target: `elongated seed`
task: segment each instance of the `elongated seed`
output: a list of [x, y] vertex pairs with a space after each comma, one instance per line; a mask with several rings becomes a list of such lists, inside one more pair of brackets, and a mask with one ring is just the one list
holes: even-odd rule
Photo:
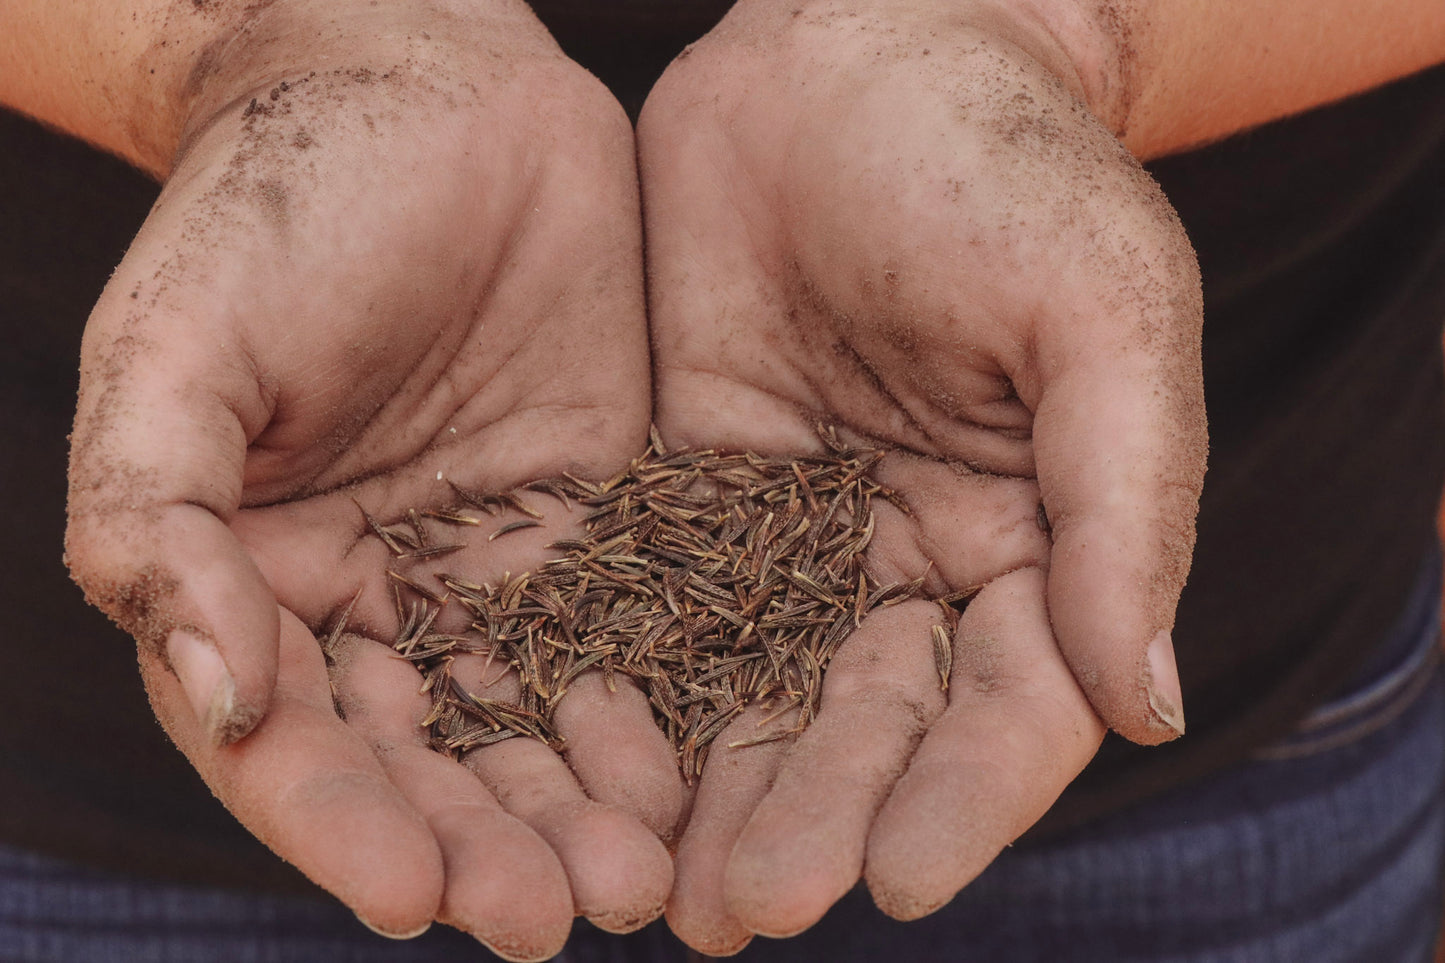
[[[456, 756], [520, 735], [561, 748], [552, 719], [558, 703], [581, 674], [598, 670], [611, 690], [622, 676], [645, 691], [688, 779], [701, 773], [711, 743], [747, 705], [767, 706], [767, 722], [796, 711], [795, 724], [728, 742], [738, 748], [780, 740], [801, 731], [818, 711], [823, 676], [832, 654], [872, 610], [919, 596], [924, 579], [884, 584], [867, 570], [865, 553], [875, 531], [870, 499], [877, 495], [904, 509], [901, 498], [869, 478], [884, 453], [846, 445], [831, 428], [819, 427], [825, 455], [786, 458], [711, 450], [667, 449], [654, 429], [651, 447], [625, 470], [601, 483], [566, 475], [528, 483], [515, 491], [476, 492], [452, 486], [460, 503], [493, 515], [509, 509], [527, 517], [498, 527], [487, 540], [542, 524], [542, 513], [520, 500], [517, 490], [557, 497], [579, 536], [555, 540], [533, 570], [489, 584], [461, 572], [439, 576], [445, 595], [391, 569], [401, 629], [394, 644], [398, 654], [418, 667], [433, 703], [425, 721], [430, 746]], [[482, 520], [454, 506], [409, 512], [388, 526], [361, 509], [366, 526], [398, 559], [426, 559], [457, 551], [463, 544], [430, 545], [422, 519], [474, 527]], [[476, 696], [450, 676], [456, 654], [485, 653], [480, 682], [487, 689], [492, 663], [521, 682], [519, 699], [505, 703]], [[430, 626], [453, 600], [470, 615], [470, 629], [433, 634]], [[950, 630], [937, 625], [932, 641], [941, 686], [946, 689], [951, 665]], [[975, 587], [947, 595], [944, 618], [951, 626]], [[322, 644], [332, 650], [344, 628], [349, 607]]]

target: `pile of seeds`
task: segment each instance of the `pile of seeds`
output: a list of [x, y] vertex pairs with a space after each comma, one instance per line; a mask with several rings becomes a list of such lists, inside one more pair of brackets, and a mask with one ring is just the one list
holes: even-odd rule
[[[421, 670], [434, 705], [425, 721], [434, 748], [453, 755], [522, 734], [562, 748], [551, 720], [557, 705], [581, 672], [596, 668], [611, 688], [619, 672], [643, 689], [689, 781], [701, 772], [710, 742], [748, 705], [763, 705], [771, 721], [796, 710], [794, 722], [730, 744], [749, 746], [802, 730], [818, 712], [823, 671], [838, 646], [872, 609], [915, 597], [923, 581], [877, 585], [863, 559], [874, 530], [873, 498], [902, 502], [868, 476], [883, 456], [880, 451], [845, 446], [825, 430], [826, 457], [780, 458], [705, 450], [666, 450], [654, 432], [651, 447], [622, 474], [599, 485], [566, 475], [524, 486], [586, 508], [584, 536], [551, 544], [557, 556], [499, 585], [472, 583], [462, 573], [441, 575], [436, 589], [391, 570], [402, 627], [394, 648]], [[461, 527], [483, 521], [470, 510], [519, 512], [527, 517], [499, 528], [491, 538], [540, 523], [541, 515], [511, 492], [482, 494], [455, 487], [459, 508], [418, 513], [387, 526], [366, 514], [367, 523], [399, 559], [438, 556], [461, 546], [433, 544], [421, 517]], [[452, 660], [461, 653], [475, 653], [519, 673], [522, 697], [516, 703], [486, 699], [451, 675]], [[431, 631], [443, 605], [465, 606], [472, 627], [460, 636]], [[949, 657], [948, 633], [940, 627], [934, 641], [941, 683], [946, 686]]]

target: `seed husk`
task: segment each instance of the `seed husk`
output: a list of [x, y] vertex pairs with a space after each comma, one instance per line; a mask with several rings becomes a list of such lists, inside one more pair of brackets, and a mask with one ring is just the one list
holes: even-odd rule
[[[563, 749], [553, 719], [558, 704], [581, 671], [599, 670], [610, 689], [620, 673], [645, 692], [689, 782], [702, 772], [711, 744], [747, 706], [759, 706], [769, 721], [796, 709], [796, 725], [732, 739], [734, 748], [766, 743], [800, 732], [818, 712], [826, 663], [870, 611], [920, 596], [925, 579], [884, 583], [868, 570], [865, 555], [874, 527], [872, 500], [879, 497], [901, 506], [901, 498], [869, 478], [884, 453], [841, 443], [833, 431], [821, 429], [826, 454], [785, 458], [710, 449], [667, 450], [654, 430], [650, 447], [624, 471], [602, 483], [565, 475], [527, 483], [521, 490], [555, 497], [565, 510], [585, 509], [585, 534], [550, 544], [554, 557], [496, 586], [469, 581], [464, 571], [438, 576], [440, 591], [391, 569], [403, 626], [394, 648], [421, 671], [434, 704], [425, 721], [433, 748], [455, 756], [518, 734]], [[451, 526], [476, 524], [465, 508], [525, 516], [500, 526], [487, 540], [542, 523], [543, 514], [511, 492], [476, 492], [452, 485], [462, 505], [406, 514], [399, 524], [383, 525], [362, 509], [367, 528], [398, 557], [423, 558], [455, 550], [456, 527], [447, 544], [431, 548], [424, 518]], [[457, 652], [481, 652], [519, 674], [522, 693], [514, 705], [483, 699], [450, 675]], [[449, 603], [465, 607], [472, 628], [458, 635], [429, 634], [432, 620]], [[951, 658], [950, 634], [939, 627], [931, 640], [941, 685], [946, 689]], [[966, 598], [950, 596], [953, 617]]]

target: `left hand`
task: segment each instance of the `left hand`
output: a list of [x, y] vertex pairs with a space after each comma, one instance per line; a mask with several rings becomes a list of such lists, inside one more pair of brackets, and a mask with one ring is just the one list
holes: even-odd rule
[[927, 4], [743, 3], [669, 69], [647, 104], [639, 131], [647, 231], [658, 423], [668, 443], [780, 452], [817, 449], [816, 423], [890, 451], [878, 475], [911, 510], [880, 504], [868, 564], [882, 581], [928, 574], [928, 592], [939, 596], [981, 585], [955, 631], [949, 690], [941, 692], [931, 638], [940, 610], [923, 600], [880, 611], [864, 623], [828, 666], [819, 718], [796, 741], [727, 749], [757, 731], [746, 717], [716, 741], [679, 848], [668, 922], [688, 944], [711, 953], [735, 952], [755, 934], [788, 935], [810, 926], [863, 875], [883, 910], [904, 919], [938, 908], [1041, 815], [1094, 754], [1107, 725], [1140, 743], [1173, 739], [1184, 727], [1169, 632], [1188, 565], [1205, 456], [1197, 266], [1173, 211], [1135, 161], [1069, 92], [1065, 58], [1003, 5], [963, 4], [942, 18]]
[[[438, 589], [438, 571], [496, 582], [546, 559], [546, 543], [581, 526], [549, 497], [527, 495], [548, 512], [547, 524], [492, 541], [507, 519], [464, 530], [428, 523], [438, 543], [466, 543], [455, 555], [402, 557], [369, 532], [358, 503], [385, 522], [456, 501], [448, 482], [495, 492], [565, 471], [604, 479], [624, 467], [646, 439], [650, 401], [635, 152], [630, 123], [604, 87], [564, 55], [522, 2], [275, 0], [226, 46], [187, 121], [191, 134], [152, 212], [94, 311], [85, 335], [71, 467], [69, 564], [90, 598], [138, 638], [140, 667], [159, 720], [217, 796], [264, 842], [384, 933], [412, 934], [436, 918], [470, 932], [510, 959], [548, 959], [562, 948], [575, 913], [613, 930], [635, 929], [659, 913], [673, 876], [664, 844], [684, 799], [675, 763], [638, 690], [581, 677], [557, 719], [567, 760], [530, 738], [471, 749], [461, 766], [425, 747], [420, 676], [386, 648], [400, 628], [388, 569]], [[330, 679], [319, 646], [354, 596], [348, 628], [369, 638], [348, 646]], [[434, 626], [456, 632], [469, 623], [453, 603]], [[476, 688], [483, 680], [457, 663], [459, 679]]]

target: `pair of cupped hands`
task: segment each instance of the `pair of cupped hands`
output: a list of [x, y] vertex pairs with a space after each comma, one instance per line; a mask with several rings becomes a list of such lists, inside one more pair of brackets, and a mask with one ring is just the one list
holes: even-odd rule
[[[690, 946], [717, 954], [808, 927], [862, 877], [885, 912], [910, 919], [943, 905], [1039, 816], [1094, 754], [1108, 726], [1144, 744], [1173, 738], [1184, 726], [1169, 631], [1190, 555], [1204, 456], [1198, 278], [1191, 251], [1166, 201], [1114, 136], [1076, 99], [1077, 82], [1042, 31], [994, 13], [935, 15], [931, 5], [745, 1], [668, 69], [635, 128], [599, 82], [565, 58], [525, 7], [499, 0], [464, 20], [422, 3], [363, 8], [312, 27], [265, 19], [219, 54], [157, 204], [97, 306], [86, 334], [72, 464], [68, 562], [89, 596], [138, 637], [144, 677], [159, 719], [222, 801], [261, 839], [382, 932], [402, 937], [440, 919], [514, 959], [543, 959], [561, 948], [575, 914], [622, 932], [661, 915]], [[640, 691], [584, 675], [559, 707], [562, 755], [531, 739], [508, 739], [454, 761], [426, 747], [419, 674], [386, 647], [398, 628], [382, 541], [369, 537], [357, 503], [382, 520], [455, 502], [451, 484], [494, 492], [553, 475], [610, 478], [643, 450], [653, 420], [668, 444], [778, 453], [818, 452], [817, 424], [889, 452], [876, 474], [909, 508], [880, 503], [868, 563], [881, 581], [925, 575], [933, 596], [982, 585], [958, 623], [949, 689], [940, 689], [931, 639], [939, 608], [921, 600], [878, 611], [851, 636], [828, 669], [819, 718], [797, 738], [738, 749], [763, 710], [750, 710], [719, 738], [697, 785], [687, 788]], [[482, 526], [464, 551], [408, 570], [418, 580], [443, 569], [483, 582], [527, 570], [581, 526], [578, 507], [530, 494], [548, 524], [489, 541]], [[318, 643], [354, 597], [349, 633], [329, 669]], [[480, 681], [483, 667], [460, 660], [457, 675]]]

